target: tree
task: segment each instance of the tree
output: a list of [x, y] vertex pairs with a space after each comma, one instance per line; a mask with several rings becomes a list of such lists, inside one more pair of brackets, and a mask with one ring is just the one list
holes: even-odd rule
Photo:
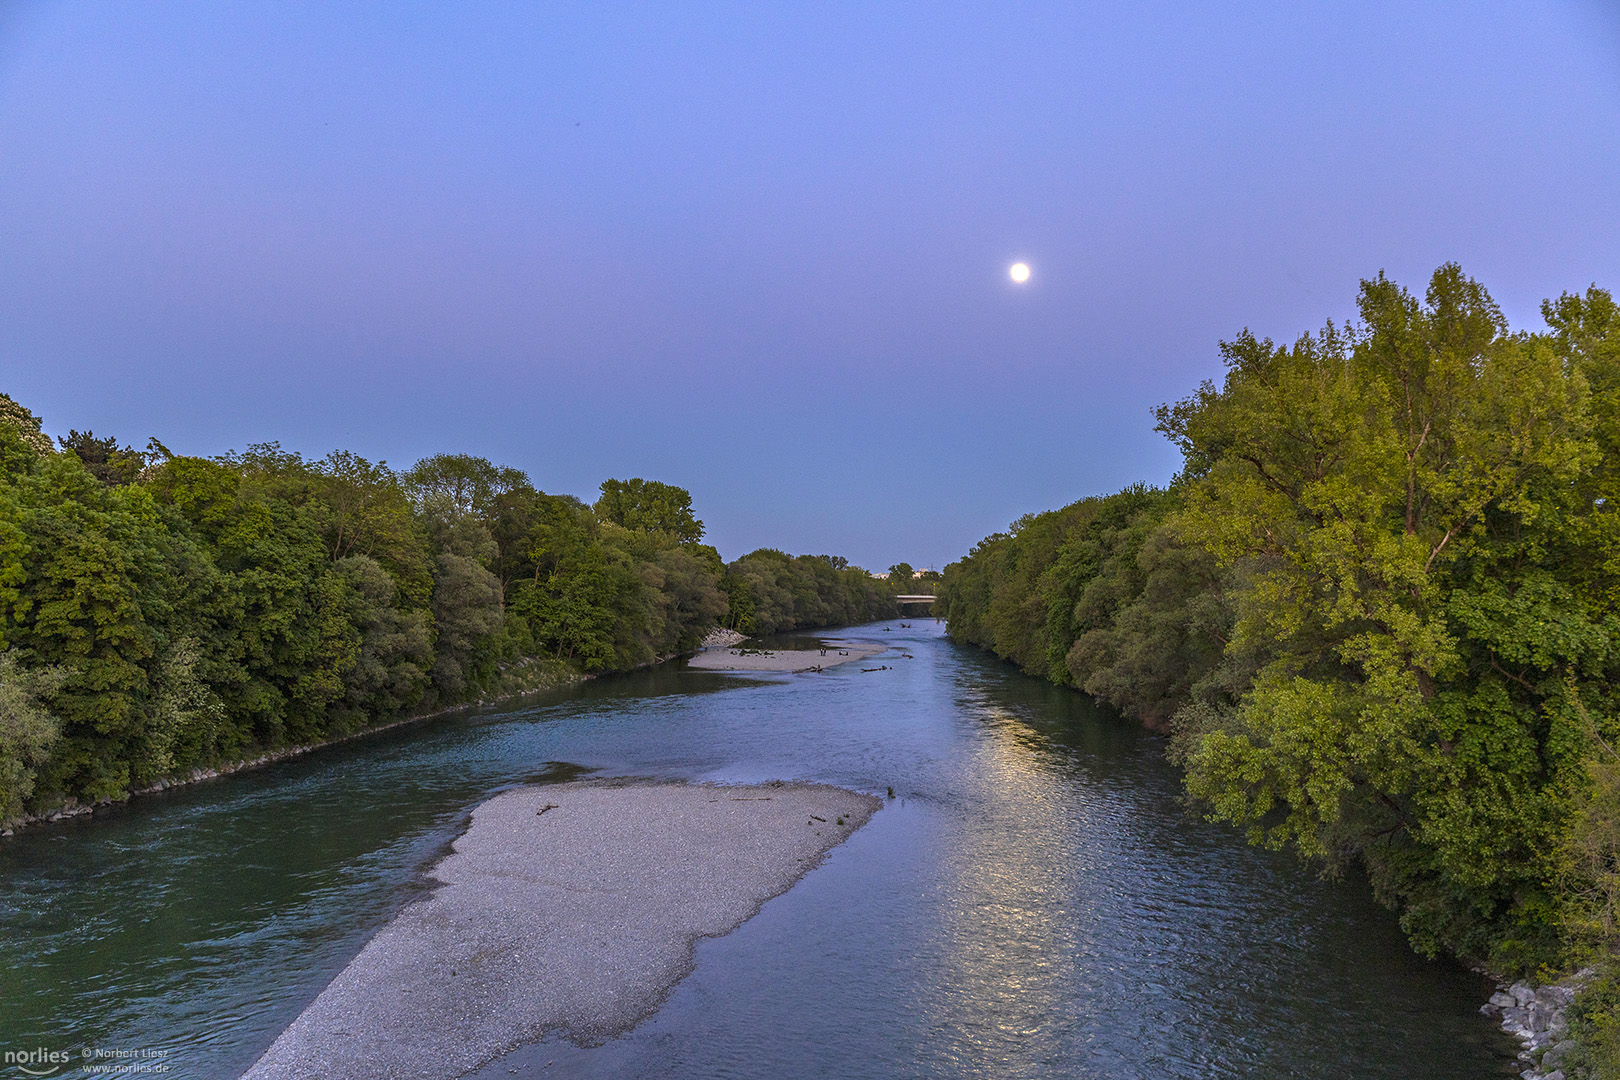
[[497, 497], [510, 492], [533, 487], [525, 473], [513, 468], [497, 466], [484, 458], [463, 454], [439, 454], [420, 460], [399, 477], [418, 513], [447, 522], [470, 516], [487, 519]]
[[203, 648], [196, 638], [186, 636], [173, 641], [155, 671], [153, 681], [154, 692], [148, 711], [148, 748], [139, 773], [139, 779], [147, 782], [158, 777], [170, 775], [189, 764], [208, 759], [217, 748], [225, 712], [223, 704], [202, 677]]
[[[1241, 575], [1229, 654], [1254, 660], [1255, 683], [1236, 708], [1183, 729], [1190, 790], [1261, 843], [1288, 844], [1336, 865], [1360, 860], [1385, 899], [1403, 905], [1405, 924], [1420, 947], [1480, 953], [1536, 921], [1539, 889], [1567, 762], [1546, 757], [1559, 743], [1557, 670], [1597, 671], [1604, 663], [1590, 619], [1534, 566], [1549, 545], [1536, 535], [1573, 512], [1572, 485], [1596, 457], [1587, 433], [1584, 378], [1572, 378], [1548, 341], [1511, 334], [1484, 289], [1451, 264], [1436, 271], [1423, 303], [1382, 277], [1362, 283], [1360, 331], [1327, 330], [1283, 348], [1244, 335], [1226, 347], [1227, 383], [1159, 412], [1161, 428], [1182, 446], [1194, 481], [1176, 522], [1181, 535]], [[1526, 626], [1546, 627], [1539, 641], [1525, 637]]]
[[[369, 718], [387, 716], [418, 703], [423, 698], [434, 662], [433, 641], [425, 611], [400, 609], [396, 603], [398, 588], [390, 574], [374, 560], [364, 555], [350, 555], [338, 561], [333, 570], [347, 586], [348, 618], [362, 635], [354, 665], [345, 673], [341, 728], [350, 729], [360, 726]], [[445, 580], [440, 609], [450, 622], [456, 622], [449, 610], [452, 584]], [[483, 621], [469, 628], [475, 633], [465, 644], [473, 642]], [[451, 633], [468, 627], [453, 627]]]
[[1577, 502], [1588, 511], [1567, 524], [1581, 533], [1578, 550], [1565, 550], [1565, 572], [1584, 595], [1602, 599], [1606, 610], [1620, 610], [1620, 309], [1608, 291], [1592, 287], [1583, 295], [1565, 294], [1542, 305], [1542, 312], [1552, 332], [1553, 347], [1572, 373], [1584, 379], [1589, 393], [1587, 404], [1591, 435], [1600, 457], [1578, 482]]
[[476, 560], [467, 556], [446, 552], [438, 556], [432, 610], [436, 633], [433, 678], [442, 698], [455, 701], [467, 689], [474, 665], [476, 651], [482, 639], [493, 633], [501, 623], [501, 592], [499, 580]]
[[373, 463], [348, 451], [334, 451], [313, 467], [320, 478], [312, 506], [316, 525], [322, 533], [334, 563], [356, 555], [372, 559], [394, 576], [407, 603], [415, 607], [425, 607], [431, 587], [430, 561], [426, 539], [413, 516], [411, 502], [395, 474], [384, 461]]
[[128, 790], [132, 766], [146, 756], [144, 701], [150, 690], [148, 667], [160, 643], [153, 624], [173, 599], [162, 569], [167, 538], [150, 499], [138, 488], [108, 488], [96, 481], [72, 454], [39, 458], [36, 470], [15, 479], [10, 507], [13, 523], [26, 538], [21, 566], [24, 581], [8, 614], [6, 637], [29, 667], [58, 666], [68, 673], [53, 697], [53, 713], [62, 721], [64, 738], [41, 777], [47, 789], [74, 788], [93, 798], [119, 797]]
[[776, 549], [759, 549], [727, 565], [722, 583], [726, 596], [730, 625], [749, 634], [768, 634], [790, 629], [849, 624], [893, 617], [899, 614], [892, 587], [842, 559], [821, 555], [790, 556]]
[[67, 679], [68, 673], [60, 667], [25, 669], [13, 651], [0, 652], [0, 825], [22, 816], [27, 801], [33, 793], [36, 774], [45, 762], [49, 751], [60, 737], [60, 721], [47, 710], [45, 703]]
[[[32, 412], [0, 394], [0, 820], [71, 803], [116, 799], [162, 778], [289, 744], [319, 742], [432, 700], [447, 705], [566, 671], [623, 671], [693, 645], [726, 613], [725, 568], [680, 488], [641, 480], [608, 482], [600, 516], [578, 499], [538, 492], [523, 473], [471, 455], [435, 455], [398, 476], [386, 465], [340, 450], [311, 461], [270, 441], [210, 459], [174, 455], [153, 438], [144, 452], [74, 429], [57, 449]], [[874, 612], [885, 597], [864, 574], [835, 559], [782, 556], [781, 624], [845, 617], [861, 603]]]
[[642, 577], [656, 603], [653, 650], [659, 655], [667, 655], [695, 647], [703, 637], [727, 613], [727, 597], [720, 587], [719, 578], [701, 557], [687, 547], [659, 551], [650, 562], [642, 564]]
[[147, 456], [129, 446], [119, 447], [114, 437], [97, 439], [91, 431], [80, 432], [72, 429], [68, 436], [57, 439], [61, 448], [76, 455], [89, 472], [104, 484], [119, 485], [132, 483], [147, 463]]
[[1159, 427], [1182, 449], [1184, 470], [1168, 493], [1126, 492], [1023, 518], [946, 569], [939, 596], [952, 636], [993, 650], [1033, 673], [1076, 685], [1152, 725], [1169, 723], [1191, 795], [1262, 844], [1292, 847], [1335, 871], [1359, 863], [1421, 951], [1447, 950], [1510, 973], [1568, 960], [1569, 927], [1612, 944], [1620, 924], [1620, 876], [1612, 871], [1620, 809], [1620, 608], [1620, 309], [1598, 288], [1544, 305], [1550, 334], [1512, 333], [1486, 291], [1450, 263], [1436, 271], [1420, 299], [1380, 275], [1361, 284], [1358, 324], [1333, 326], [1283, 346], [1244, 332], [1222, 346], [1226, 378], [1158, 411]]
[[678, 543], [697, 543], [704, 534], [704, 524], [693, 516], [690, 493], [684, 489], [656, 481], [635, 478], [628, 480], [609, 479], [601, 484], [601, 495], [593, 507], [599, 519], [632, 530], [663, 535]]
[[51, 454], [55, 449], [49, 437], [43, 433], [41, 419], [8, 395], [0, 392], [0, 428], [5, 428], [36, 454]]

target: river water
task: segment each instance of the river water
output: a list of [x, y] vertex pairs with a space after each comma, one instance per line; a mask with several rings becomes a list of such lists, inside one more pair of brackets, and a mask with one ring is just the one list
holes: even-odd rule
[[1361, 882], [1326, 883], [1288, 856], [1249, 849], [1232, 830], [1203, 823], [1182, 806], [1162, 739], [976, 651], [948, 643], [933, 620], [862, 627], [841, 635], [897, 647], [888, 655], [814, 674], [737, 677], [670, 666], [392, 730], [272, 766], [151, 797], [86, 818], [33, 828], [0, 845], [0, 1048], [124, 1052], [123, 1064], [161, 1064], [169, 1077], [237, 1077], [379, 928], [426, 887], [424, 872], [463, 828], [474, 805], [511, 785], [589, 773], [742, 782], [782, 778], [834, 783], [895, 798], [820, 867], [729, 936], [698, 943], [695, 969], [655, 1016], [621, 1039], [585, 1050], [554, 1041], [522, 1049], [484, 1069], [482, 1077], [694, 1077], [1475, 1078], [1513, 1075], [1512, 1044], [1476, 1011], [1491, 987], [1459, 966], [1417, 958]]

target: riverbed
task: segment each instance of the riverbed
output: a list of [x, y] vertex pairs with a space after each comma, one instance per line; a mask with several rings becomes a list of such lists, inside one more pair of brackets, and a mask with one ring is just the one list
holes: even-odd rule
[[997, 1077], [1480, 1077], [1512, 1075], [1513, 1044], [1476, 1011], [1492, 987], [1456, 965], [1417, 958], [1360, 881], [1325, 882], [1287, 856], [1259, 851], [1185, 811], [1159, 737], [943, 637], [934, 621], [841, 630], [837, 636], [886, 648], [866, 662], [799, 674], [702, 672], [677, 664], [414, 725], [78, 819], [30, 828], [0, 847], [0, 1046], [141, 1051], [179, 1077], [239, 1076], [388, 922], [427, 888], [426, 869], [442, 858], [477, 804], [517, 785], [607, 775], [734, 784], [803, 779], [883, 796], [886, 808], [786, 893], [728, 935], [698, 941], [694, 968], [653, 1016], [622, 1036], [585, 1049], [553, 1038], [492, 1062], [479, 1076]]

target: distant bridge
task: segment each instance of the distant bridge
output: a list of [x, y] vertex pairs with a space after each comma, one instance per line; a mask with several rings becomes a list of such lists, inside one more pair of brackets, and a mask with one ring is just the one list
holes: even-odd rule
[[931, 605], [936, 601], [936, 596], [929, 594], [917, 594], [913, 595], [899, 595], [895, 598], [899, 604], [903, 607], [907, 605]]

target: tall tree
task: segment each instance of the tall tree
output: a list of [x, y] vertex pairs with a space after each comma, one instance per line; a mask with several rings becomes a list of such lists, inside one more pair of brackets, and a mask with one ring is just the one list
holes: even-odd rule
[[128, 446], [120, 447], [114, 437], [96, 438], [91, 431], [70, 430], [69, 435], [58, 439], [61, 448], [76, 455], [89, 472], [106, 485], [120, 485], [133, 483], [147, 463], [147, 455]]
[[50, 748], [60, 739], [61, 723], [48, 709], [47, 702], [67, 679], [69, 673], [60, 667], [25, 668], [10, 650], [0, 653], [0, 825], [21, 817], [28, 799], [33, 793], [37, 772], [45, 764]]
[[678, 543], [697, 543], [704, 534], [703, 523], [694, 517], [690, 493], [682, 488], [656, 481], [633, 478], [629, 480], [610, 479], [601, 484], [601, 494], [593, 508], [600, 519], [632, 530], [665, 535]]
[[[1436, 272], [1422, 303], [1381, 276], [1362, 285], [1360, 330], [1327, 330], [1283, 348], [1245, 335], [1227, 347], [1227, 382], [1159, 412], [1161, 428], [1181, 445], [1196, 479], [1177, 524], [1185, 537], [1243, 573], [1230, 651], [1256, 660], [1255, 685], [1232, 712], [1189, 733], [1184, 749], [1191, 791], [1256, 839], [1337, 862], [1361, 861], [1385, 898], [1403, 905], [1405, 923], [1421, 947], [1476, 951], [1531, 923], [1548, 867], [1534, 852], [1547, 849], [1568, 762], [1552, 757], [1567, 710], [1547, 677], [1568, 666], [1601, 665], [1589, 619], [1572, 607], [1538, 646], [1524, 641], [1523, 625], [1545, 626], [1558, 604], [1525, 541], [1572, 511], [1571, 487], [1596, 456], [1587, 432], [1585, 381], [1571, 377], [1547, 340], [1511, 334], [1484, 289], [1449, 264]], [[1490, 672], [1492, 662], [1531, 689], [1521, 700]]]

